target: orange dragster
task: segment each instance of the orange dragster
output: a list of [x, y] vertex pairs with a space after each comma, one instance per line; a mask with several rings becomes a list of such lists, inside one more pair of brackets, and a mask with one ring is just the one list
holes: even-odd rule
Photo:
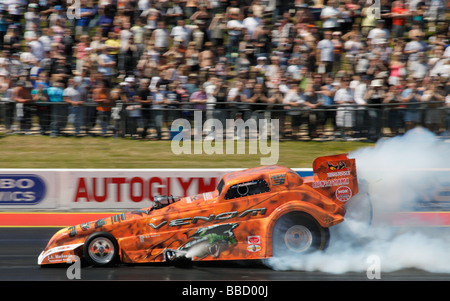
[[38, 265], [69, 262], [81, 258], [94, 266], [110, 265], [117, 262], [130, 263], [163, 262], [182, 260], [232, 260], [259, 259], [290, 254], [299, 254], [310, 251], [324, 249], [327, 245], [330, 237], [329, 228], [343, 221], [345, 213], [344, 205], [358, 192], [358, 187], [355, 160], [343, 155], [318, 157], [313, 164], [314, 176], [302, 178], [291, 169], [280, 166], [263, 166], [229, 173], [223, 177], [214, 191], [184, 198], [164, 197], [155, 197], [153, 206], [62, 229], [53, 236], [45, 249], [38, 258]]

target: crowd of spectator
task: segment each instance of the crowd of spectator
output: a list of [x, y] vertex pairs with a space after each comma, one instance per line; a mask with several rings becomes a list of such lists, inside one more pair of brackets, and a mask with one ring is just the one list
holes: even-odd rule
[[446, 13], [447, 5], [444, 0], [327, 0], [323, 3], [319, 0], [69, 0], [5, 0], [0, 3], [0, 118], [6, 132], [28, 132], [38, 122], [41, 135], [61, 136], [68, 124], [73, 125], [75, 135], [91, 135], [96, 125], [105, 136], [161, 139], [170, 122], [179, 117], [192, 118], [194, 110], [203, 110], [205, 118], [217, 118], [225, 123], [225, 119], [275, 118], [280, 120], [280, 134], [295, 139], [302, 129], [310, 139], [341, 137], [376, 139], [387, 133], [396, 135], [418, 125], [426, 127], [437, 134], [450, 128], [450, 51], [450, 28]]

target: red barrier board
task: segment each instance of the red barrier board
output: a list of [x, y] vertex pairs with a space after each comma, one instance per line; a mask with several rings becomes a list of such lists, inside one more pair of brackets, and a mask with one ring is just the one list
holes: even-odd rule
[[107, 212], [91, 213], [79, 212], [75, 213], [61, 212], [11, 212], [0, 212], [0, 227], [66, 227], [96, 220], [111, 216], [118, 213]]

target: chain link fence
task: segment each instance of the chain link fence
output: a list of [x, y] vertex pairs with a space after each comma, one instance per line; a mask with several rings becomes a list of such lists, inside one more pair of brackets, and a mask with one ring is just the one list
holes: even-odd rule
[[[172, 122], [179, 118], [184, 118], [192, 124], [192, 131], [200, 130], [205, 137], [212, 129], [204, 128], [204, 122], [208, 119], [216, 119], [223, 124], [227, 135], [235, 135], [234, 130], [226, 127], [226, 120], [253, 119], [257, 122], [262, 119], [279, 119], [279, 128], [276, 134], [273, 128], [269, 135], [277, 135], [282, 140], [334, 140], [334, 139], [375, 141], [383, 137], [395, 136], [417, 126], [424, 127], [439, 135], [450, 136], [450, 107], [441, 102], [399, 103], [360, 105], [355, 104], [322, 106], [312, 109], [305, 107], [291, 107], [284, 104], [251, 103], [207, 103], [201, 106], [188, 102], [182, 102], [156, 109], [149, 107], [144, 107], [139, 103], [118, 103], [110, 107], [100, 107], [96, 104], [85, 103], [79, 106], [72, 106], [66, 103], [46, 102], [24, 104], [7, 101], [0, 101], [0, 134], [20, 134], [62, 136], [79, 136], [130, 137], [134, 139], [172, 139], [174, 132], [171, 128]], [[194, 120], [194, 111], [202, 111], [201, 125]]]

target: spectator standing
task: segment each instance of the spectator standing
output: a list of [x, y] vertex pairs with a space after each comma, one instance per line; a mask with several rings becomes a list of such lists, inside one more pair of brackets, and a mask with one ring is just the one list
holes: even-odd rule
[[180, 4], [181, 0], [173, 0], [172, 3], [171, 7], [168, 8], [166, 12], [166, 18], [168, 25], [174, 26], [178, 24], [178, 21], [184, 21], [184, 11]]
[[340, 129], [341, 133], [341, 137], [345, 140], [349, 139], [348, 135], [352, 133], [355, 123], [354, 112], [354, 107], [350, 105], [355, 104], [354, 98], [354, 94], [353, 90], [349, 86], [349, 78], [343, 77], [340, 81], [340, 88], [336, 92], [334, 98], [334, 102], [339, 105], [337, 109], [336, 118], [336, 126]]
[[417, 88], [417, 84], [414, 80], [410, 80], [407, 87], [401, 92], [401, 96], [400, 98], [401, 102], [406, 104], [407, 106], [405, 110], [404, 118], [405, 126], [407, 131], [413, 128], [421, 122], [422, 115], [420, 110], [420, 106], [419, 102], [420, 102], [422, 96]]
[[97, 103], [97, 112], [101, 125], [102, 137], [106, 137], [109, 128], [111, 115], [111, 108], [113, 104], [111, 100], [110, 94], [110, 90], [108, 87], [108, 81], [104, 79], [98, 81], [96, 87], [94, 88], [92, 96], [95, 103]]
[[39, 34], [41, 31], [40, 21], [41, 17], [39, 11], [38, 12], [39, 5], [36, 3], [28, 3], [28, 8], [24, 15], [24, 18], [26, 22], [25, 27], [27, 31], [34, 30], [38, 31], [35, 33]]
[[216, 14], [212, 19], [212, 20], [208, 28], [208, 30], [210, 34], [212, 43], [215, 45], [213, 46], [219, 46], [223, 45], [225, 36], [226, 26], [227, 28], [227, 23], [223, 14]]
[[32, 123], [32, 109], [33, 109], [32, 105], [33, 99], [31, 95], [31, 90], [32, 86], [30, 82], [20, 80], [16, 82], [16, 86], [13, 91], [13, 99], [16, 103], [16, 115], [20, 124], [20, 129], [22, 133], [29, 134], [31, 129]]
[[403, 38], [406, 31], [406, 29], [405, 24], [410, 15], [410, 12], [405, 7], [403, 0], [397, 0], [392, 3], [391, 15], [392, 19], [392, 28], [393, 36], [397, 38]]
[[316, 59], [319, 64], [318, 69], [318, 73], [331, 73], [333, 68], [334, 56], [334, 44], [331, 40], [332, 31], [326, 31], [322, 40], [321, 39], [317, 45], [316, 52]]
[[305, 99], [303, 95], [300, 90], [298, 83], [291, 81], [289, 84], [289, 89], [285, 95], [283, 99], [284, 108], [288, 112], [286, 114], [290, 117], [291, 135], [295, 141], [298, 139], [299, 129], [303, 122], [303, 112], [300, 110], [304, 107]]
[[166, 100], [166, 86], [162, 87], [161, 82], [158, 82], [155, 87], [152, 91], [152, 118], [154, 127], [156, 131], [156, 139], [161, 141], [162, 137], [162, 129], [164, 122], [164, 112], [163, 110], [165, 106]]
[[390, 38], [390, 32], [385, 27], [385, 21], [382, 19], [380, 19], [376, 21], [376, 27], [370, 30], [367, 37], [368, 41], [369, 44], [373, 47], [377, 45], [382, 41], [384, 41]]
[[8, 22], [4, 12], [2, 11], [0, 11], [0, 50], [3, 50], [4, 48], [4, 38], [7, 32], [8, 26]]
[[126, 76], [134, 75], [134, 72], [136, 69], [138, 58], [138, 48], [134, 41], [134, 36], [130, 35], [125, 42], [121, 43], [120, 55], [119, 66], [119, 71]]
[[[322, 77], [318, 77], [313, 80], [307, 86], [304, 93], [305, 97], [305, 105], [311, 110], [308, 114], [307, 123], [308, 121], [308, 134], [311, 139], [319, 138], [319, 132], [318, 134], [319, 127], [324, 126], [324, 112], [314, 110], [323, 108], [323, 99], [321, 96]], [[323, 133], [323, 128], [321, 132]]]
[[323, 21], [322, 28], [325, 31], [338, 31], [340, 30], [340, 26], [338, 22], [340, 14], [338, 9], [334, 0], [328, 0], [326, 5], [323, 7], [320, 15], [320, 19]]
[[102, 74], [103, 78], [107, 79], [109, 83], [115, 73], [114, 69], [117, 65], [117, 61], [111, 56], [106, 45], [102, 47], [97, 51], [99, 52], [97, 64], [98, 66], [98, 72]]
[[239, 8], [233, 8], [231, 9], [230, 10], [230, 15], [228, 23], [227, 21], [228, 38], [229, 36], [228, 47], [228, 53], [237, 53], [239, 45], [239, 43], [244, 34], [245, 28], [245, 27], [241, 19], [242, 19]]
[[185, 20], [181, 19], [180, 19], [176, 21], [176, 26], [175, 26], [171, 29], [170, 36], [174, 41], [181, 41], [181, 42], [186, 48], [191, 40], [191, 30], [190, 28], [186, 26]]
[[154, 30], [151, 37], [151, 40], [154, 44], [155, 50], [161, 54], [165, 53], [168, 49], [169, 45], [169, 38], [170, 36], [165, 23], [164, 21], [158, 21], [157, 25], [157, 29]]
[[85, 113], [84, 106], [84, 101], [81, 94], [77, 89], [81, 82], [81, 78], [77, 77], [77, 79], [69, 78], [67, 86], [64, 90], [63, 94], [64, 100], [69, 106], [68, 110], [69, 116], [72, 116], [73, 120], [73, 125], [75, 129], [75, 136], [80, 137], [81, 126], [85, 125], [84, 124], [84, 117]]
[[137, 100], [141, 105], [141, 125], [142, 127], [141, 138], [144, 139], [147, 137], [148, 129], [151, 125], [151, 117], [152, 113], [151, 108], [152, 101], [151, 92], [149, 86], [151, 81], [147, 78], [142, 78], [140, 81], [139, 86], [137, 90], [137, 96], [138, 96]]
[[373, 141], [377, 141], [381, 136], [381, 118], [382, 110], [379, 105], [382, 104], [384, 98], [386, 93], [384, 89], [384, 85], [383, 80], [379, 79], [374, 79], [371, 83], [366, 93], [365, 98], [368, 104], [368, 115], [369, 129], [368, 136], [369, 140]]
[[430, 102], [426, 105], [426, 109], [424, 115], [424, 124], [427, 129], [436, 134], [438, 134], [441, 126], [442, 118], [442, 109], [445, 99], [443, 88], [445, 88], [439, 82], [438, 77], [428, 83], [423, 93], [421, 100], [423, 102]]
[[399, 109], [399, 105], [393, 105], [395, 104], [399, 104], [400, 100], [401, 92], [400, 86], [395, 85], [391, 85], [389, 88], [383, 101], [384, 104], [391, 104], [387, 108], [388, 112], [387, 116], [388, 120], [388, 127], [389, 125], [391, 135], [395, 136], [399, 134], [404, 125], [403, 124], [403, 111]]
[[51, 137], [56, 137], [61, 135], [63, 130], [66, 126], [68, 113], [67, 109], [67, 105], [64, 103], [64, 99], [63, 95], [64, 91], [64, 82], [61, 80], [53, 80], [47, 90], [47, 94], [48, 96], [49, 102], [52, 102], [51, 109]]
[[419, 53], [425, 52], [428, 48], [427, 44], [423, 41], [423, 37], [421, 34], [411, 37], [411, 41], [405, 44], [404, 52], [408, 57], [408, 65], [411, 65], [411, 63], [418, 61], [419, 57]]
[[36, 105], [36, 112], [38, 117], [40, 129], [40, 135], [47, 135], [47, 133], [50, 129], [51, 115], [51, 107], [47, 104], [48, 98], [46, 89], [49, 86], [42, 82], [37, 82], [36, 87], [31, 92], [33, 100]]
[[88, 34], [90, 21], [94, 18], [97, 13], [97, 10], [93, 7], [89, 7], [87, 1], [85, 0], [81, 0], [80, 3], [80, 17], [76, 19], [75, 35], [77, 36], [84, 35]]

